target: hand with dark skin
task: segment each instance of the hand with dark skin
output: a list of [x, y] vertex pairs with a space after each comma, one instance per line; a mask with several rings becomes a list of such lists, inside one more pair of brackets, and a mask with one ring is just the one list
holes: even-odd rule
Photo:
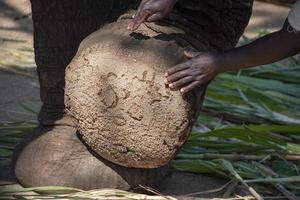
[[250, 67], [267, 64], [275, 62], [287, 57], [292, 56], [300, 52], [300, 32], [295, 30], [286, 22], [282, 29], [278, 31], [265, 36], [247, 45], [233, 49], [223, 53], [215, 53], [185, 52], [185, 55], [189, 60], [172, 67], [167, 70], [165, 84], [172, 89], [179, 90], [182, 94], [189, 92], [198, 86], [206, 83], [213, 79], [218, 74], [224, 72], [236, 70], [241, 70], [239, 69]]
[[148, 22], [152, 22], [160, 20], [167, 16], [172, 10], [177, 0], [142, 0], [136, 13], [133, 18], [132, 22], [129, 24], [128, 29], [132, 31], [136, 30], [142, 23], [146, 21]]
[[203, 84], [209, 81], [215, 77], [219, 72], [219, 64], [217, 58], [218, 55], [213, 53], [184, 51], [184, 54], [188, 61], [179, 64], [167, 70], [165, 84], [172, 89], [179, 89], [183, 93], [189, 92], [198, 86]]

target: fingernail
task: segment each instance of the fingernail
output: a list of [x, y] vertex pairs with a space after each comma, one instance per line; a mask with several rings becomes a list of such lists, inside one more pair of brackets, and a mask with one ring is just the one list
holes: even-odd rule
[[183, 93], [184, 93], [184, 89], [180, 89], [180, 92]]
[[168, 73], [166, 71], [165, 76], [168, 76]]
[[164, 81], [165, 84], [168, 84], [168, 80], [166, 78]]
[[173, 84], [169, 84], [169, 87], [172, 88], [175, 86]]

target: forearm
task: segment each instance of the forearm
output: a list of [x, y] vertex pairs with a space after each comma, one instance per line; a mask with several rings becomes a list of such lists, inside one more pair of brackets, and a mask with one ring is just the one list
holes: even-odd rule
[[291, 33], [287, 30], [288, 23], [286, 23], [282, 30], [268, 35], [249, 44], [223, 53], [218, 54], [206, 52], [185, 52], [185, 56], [188, 60], [172, 67], [167, 70], [165, 83], [172, 89], [180, 89], [181, 93], [186, 93], [198, 87], [198, 86], [206, 83], [213, 79], [216, 75], [222, 72], [234, 70], [238, 70], [243, 68], [271, 63], [296, 54], [300, 49], [300, 34], [295, 32]]
[[292, 33], [286, 32], [286, 25], [282, 30], [272, 33], [257, 40], [249, 44], [226, 52], [219, 55], [220, 71], [221, 72], [236, 70], [249, 67], [267, 64], [272, 63], [287, 57], [292, 56], [298, 53], [300, 49], [300, 45], [299, 34]]

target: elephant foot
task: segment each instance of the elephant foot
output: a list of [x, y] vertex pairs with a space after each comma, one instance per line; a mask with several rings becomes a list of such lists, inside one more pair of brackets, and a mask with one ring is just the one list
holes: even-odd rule
[[105, 160], [93, 152], [87, 147], [76, 133], [76, 128], [69, 126], [60, 125], [56, 126], [39, 127], [36, 132], [24, 140], [17, 148], [14, 157], [14, 168], [16, 177], [21, 184], [26, 187], [53, 185], [67, 186], [87, 190], [99, 188], [113, 188], [125, 190], [134, 190], [140, 185], [152, 187], [156, 187], [170, 172], [169, 165], [154, 169], [146, 169], [128, 168], [117, 165]]

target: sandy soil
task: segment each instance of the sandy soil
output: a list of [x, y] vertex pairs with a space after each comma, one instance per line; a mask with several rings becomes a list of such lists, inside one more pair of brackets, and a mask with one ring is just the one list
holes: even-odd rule
[[[37, 115], [26, 111], [25, 106], [33, 107], [36, 111], [40, 108], [39, 93], [39, 88], [35, 70], [32, 37], [32, 23], [30, 13], [30, 5], [28, 0], [1, 0], [0, 3], [0, 122], [7, 122], [29, 120], [35, 120]], [[167, 194], [180, 195], [195, 192], [204, 191], [220, 187], [225, 183], [225, 181], [211, 177], [186, 173], [176, 173], [163, 182], [162, 192]], [[283, 23], [288, 13], [289, 8], [272, 5], [264, 3], [256, 2], [254, 8], [253, 15], [246, 31], [245, 35], [252, 38], [257, 36], [260, 31], [274, 31], [279, 29]], [[0, 168], [0, 181], [14, 181], [10, 168]]]
[[35, 72], [35, 67], [33, 50], [32, 23], [30, 16], [30, 4], [28, 0], [2, 0], [0, 3], [0, 122], [14, 121], [31, 120], [35, 119], [36, 116], [26, 111], [20, 103], [37, 102], [39, 105], [39, 92], [37, 78]]

